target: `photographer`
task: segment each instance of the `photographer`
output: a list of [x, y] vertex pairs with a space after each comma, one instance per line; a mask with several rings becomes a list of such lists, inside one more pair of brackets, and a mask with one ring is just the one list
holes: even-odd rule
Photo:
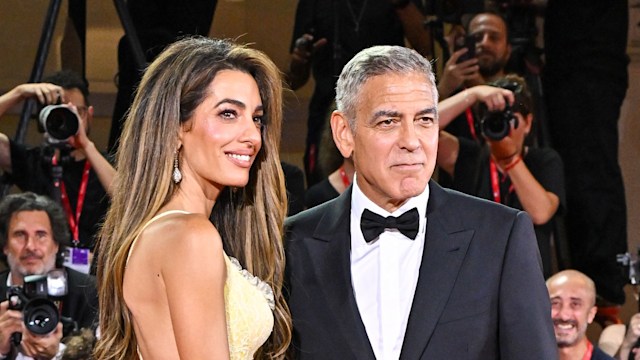
[[[75, 326], [64, 327], [60, 323], [51, 333], [43, 335], [33, 334], [27, 330], [23, 320], [23, 313], [19, 310], [9, 310], [9, 302], [4, 299], [10, 287], [23, 286], [26, 275], [44, 275], [55, 269], [57, 256], [62, 245], [68, 244], [69, 233], [64, 212], [58, 204], [47, 197], [27, 192], [5, 197], [0, 204], [0, 244], [9, 265], [9, 270], [0, 274], [0, 349], [0, 357], [21, 353], [25, 358], [50, 359], [65, 348], [60, 343], [61, 338], [71, 333]], [[67, 278], [67, 294], [55, 302], [62, 317], [72, 320], [71, 324], [81, 328], [91, 328], [95, 322], [98, 303], [95, 278], [68, 268], [63, 268]], [[16, 332], [22, 333], [22, 340], [18, 346], [12, 346], [11, 335]]]
[[320, 144], [323, 130], [327, 124], [326, 115], [335, 97], [335, 89], [337, 78], [345, 64], [360, 50], [376, 45], [404, 45], [406, 39], [411, 46], [424, 56], [430, 56], [430, 34], [423, 26], [424, 17], [421, 11], [421, 0], [350, 1], [298, 0], [290, 50], [289, 70], [286, 74], [286, 79], [291, 89], [296, 90], [305, 85], [313, 75], [315, 85], [308, 109], [306, 144], [304, 158], [305, 175], [308, 187], [320, 181], [328, 174], [321, 174], [318, 165], [318, 156], [321, 151]]
[[[9, 139], [7, 135], [0, 133], [0, 166], [12, 182], [22, 190], [50, 196], [55, 199], [59, 198], [54, 194], [62, 193], [61, 200], [66, 212], [75, 246], [92, 250], [94, 243], [94, 236], [108, 206], [108, 199], [105, 190], [109, 193], [115, 170], [88, 137], [93, 117], [93, 108], [88, 101], [88, 87], [85, 81], [76, 74], [69, 71], [61, 71], [47, 78], [45, 83], [32, 83], [19, 85], [0, 97], [0, 117], [13, 106], [28, 98], [36, 98], [41, 105], [61, 104], [79, 119], [77, 133], [64, 141], [51, 141], [51, 134], [45, 133], [43, 145], [30, 148]], [[62, 170], [61, 186], [57, 189], [54, 183], [52, 157], [55, 153]]]
[[[453, 181], [451, 187], [469, 194], [498, 202], [514, 208], [525, 210], [533, 220], [544, 269], [545, 277], [551, 275], [551, 259], [550, 238], [554, 228], [554, 217], [559, 210], [564, 208], [564, 196], [565, 192], [562, 163], [559, 156], [554, 150], [547, 148], [537, 148], [525, 146], [525, 139], [530, 132], [533, 120], [531, 96], [523, 79], [514, 75], [509, 75], [493, 83], [497, 87], [513, 90], [513, 101], [505, 101], [505, 93], [488, 91], [486, 86], [474, 87], [441, 102], [441, 127], [445, 127], [455, 113], [479, 100], [485, 103], [485, 116], [491, 114], [494, 120], [501, 120], [505, 130], [497, 140], [493, 128], [489, 135], [492, 139], [486, 136], [489, 130], [476, 123], [474, 129], [478, 136], [483, 136], [487, 143], [482, 145], [475, 141], [460, 137], [456, 137], [445, 131], [441, 131], [438, 154], [438, 164], [441, 170], [452, 177]], [[491, 96], [486, 97], [484, 92], [488, 92]]]

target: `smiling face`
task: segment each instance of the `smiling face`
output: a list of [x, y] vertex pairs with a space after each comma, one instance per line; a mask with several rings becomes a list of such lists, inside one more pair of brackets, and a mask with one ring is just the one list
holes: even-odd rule
[[403, 204], [406, 200], [423, 192], [434, 170], [438, 143], [438, 125], [432, 87], [424, 74], [414, 73], [404, 74], [388, 73], [383, 75], [373, 76], [364, 83], [359, 94], [360, 99], [356, 108], [355, 129], [349, 128], [347, 116], [339, 112], [333, 113], [332, 126], [337, 145], [344, 157], [352, 156], [355, 165], [358, 186], [368, 198], [378, 205], [391, 212]]
[[573, 347], [586, 339], [586, 331], [588, 326], [593, 320], [598, 308], [594, 306], [595, 302], [595, 289], [584, 279], [584, 275], [578, 275], [571, 273], [565, 273], [551, 278], [548, 282], [548, 288], [550, 296], [552, 308], [552, 318], [558, 347]]
[[7, 235], [7, 242], [3, 250], [12, 273], [12, 277], [14, 285], [21, 285], [23, 277], [28, 275], [43, 274], [53, 269], [55, 265], [56, 254], [58, 250], [58, 245], [54, 239], [49, 216], [45, 211], [36, 210], [34, 211], [21, 211], [13, 214], [10, 220]]
[[180, 133], [180, 141], [182, 145], [180, 169], [182, 171], [184, 184], [196, 180], [204, 189], [213, 185], [220, 192], [225, 186], [244, 187], [248, 182], [250, 169], [261, 147], [261, 132], [263, 113], [263, 107], [256, 81], [249, 74], [235, 70], [224, 70], [219, 72], [209, 86], [206, 98], [196, 109], [193, 117], [182, 126]]

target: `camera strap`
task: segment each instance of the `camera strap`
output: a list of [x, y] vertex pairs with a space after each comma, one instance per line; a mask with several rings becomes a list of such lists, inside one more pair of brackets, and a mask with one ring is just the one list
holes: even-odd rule
[[478, 140], [478, 138], [475, 129], [475, 123], [474, 118], [471, 107], [467, 107], [465, 111], [466, 118], [469, 128], [471, 134], [474, 140]]
[[[498, 170], [497, 166], [494, 160], [490, 157], [490, 175], [491, 179], [492, 193], [494, 201], [498, 203], [502, 203], [500, 182], [501, 182], [500, 178], [500, 174]], [[505, 205], [506, 203], [506, 199], [514, 190], [514, 185], [510, 182], [506, 197], [505, 198]], [[509, 177], [505, 170], [502, 181], [506, 181]]]
[[[62, 204], [65, 210], [72, 233], [73, 237], [72, 242], [74, 246], [77, 246], [79, 242], [79, 222], [82, 211], [87, 189], [89, 174], [91, 167], [89, 161], [85, 160], [85, 165], [83, 170], [81, 182], [79, 187], [76, 208], [75, 215], [71, 208], [70, 201], [66, 189], [66, 187], [62, 179], [59, 184]], [[57, 161], [56, 157], [53, 158], [54, 165], [56, 165]]]
[[499, 178], [497, 167], [493, 159], [490, 159], [490, 171], [492, 190], [493, 197], [495, 202], [500, 203], [501, 203], [501, 198], [499, 182], [498, 176]]

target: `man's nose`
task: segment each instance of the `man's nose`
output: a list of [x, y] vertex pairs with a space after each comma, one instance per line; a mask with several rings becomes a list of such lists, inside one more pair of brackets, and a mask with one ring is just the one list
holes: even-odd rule
[[36, 244], [37, 245], [35, 236], [31, 235], [30, 235], [26, 237], [25, 248], [29, 250], [33, 250], [36, 248]]
[[476, 36], [476, 47], [481, 46], [483, 47], [488, 46], [489, 42], [489, 34], [487, 33], [483, 33]]
[[420, 147], [420, 143], [416, 127], [413, 121], [405, 121], [401, 127], [399, 138], [399, 143], [400, 147], [404, 148], [411, 151], [418, 149]]

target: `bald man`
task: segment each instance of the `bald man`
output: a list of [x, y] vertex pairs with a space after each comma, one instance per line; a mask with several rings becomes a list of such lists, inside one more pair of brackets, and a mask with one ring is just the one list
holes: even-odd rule
[[594, 282], [584, 274], [575, 270], [566, 270], [558, 273], [549, 278], [546, 282], [552, 306], [552, 317], [558, 349], [559, 360], [579, 359], [604, 360], [612, 360], [614, 359], [595, 346], [587, 339], [586, 334], [587, 327], [593, 320], [597, 311], [595, 304], [596, 291]]

